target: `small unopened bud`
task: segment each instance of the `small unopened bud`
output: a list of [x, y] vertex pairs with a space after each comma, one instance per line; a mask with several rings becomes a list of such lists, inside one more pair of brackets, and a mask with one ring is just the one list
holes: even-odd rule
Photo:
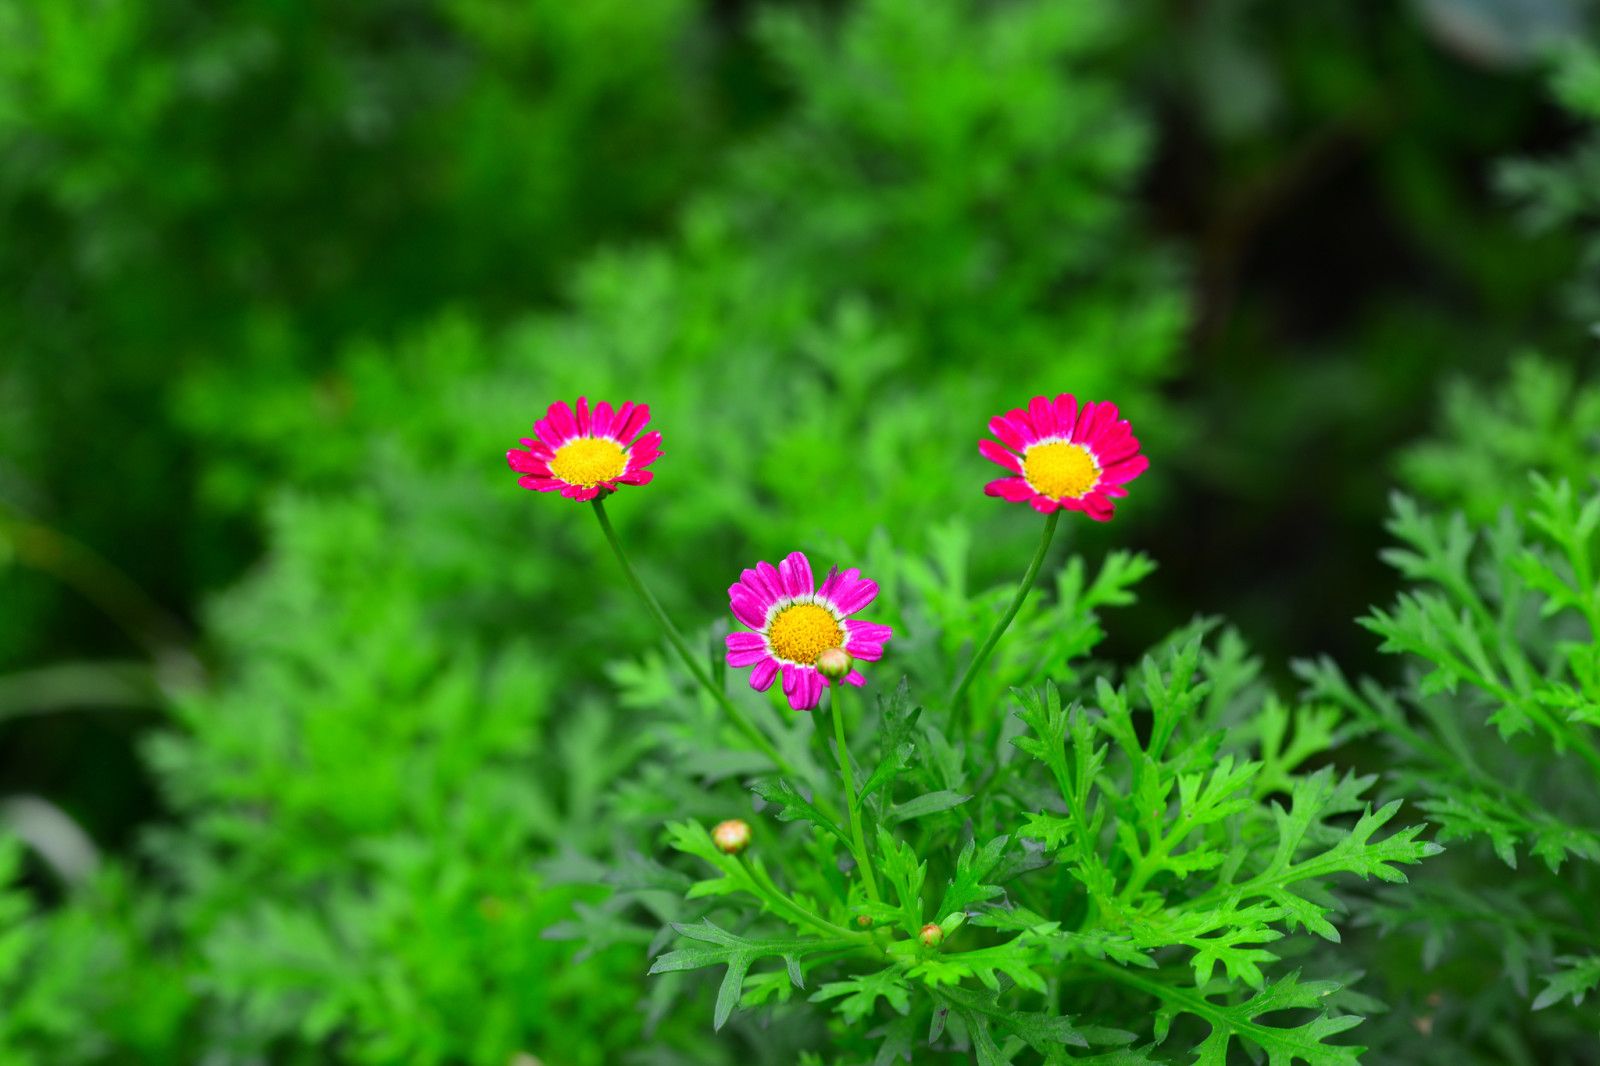
[[752, 837], [751, 827], [744, 821], [737, 819], [731, 819], [720, 823], [712, 829], [712, 838], [717, 848], [724, 853], [732, 855], [740, 853], [750, 844]]
[[944, 937], [943, 929], [936, 923], [928, 923], [921, 928], [919, 935], [919, 940], [926, 948], [938, 948]]
[[859, 927], [864, 928], [868, 928], [872, 924], [872, 920], [870, 916], [863, 914], [857, 916], [856, 921]]
[[842, 681], [851, 671], [853, 664], [853, 657], [841, 647], [828, 648], [819, 654], [815, 664], [818, 671], [823, 677], [835, 682]]

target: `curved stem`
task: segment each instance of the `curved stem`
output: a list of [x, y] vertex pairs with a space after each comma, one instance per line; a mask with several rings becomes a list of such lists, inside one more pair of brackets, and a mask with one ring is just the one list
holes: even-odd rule
[[760, 731], [744, 712], [738, 708], [712, 680], [704, 666], [690, 650], [656, 599], [643, 583], [624, 552], [606, 514], [601, 497], [596, 497], [592, 502], [597, 519], [631, 586], [655, 619], [687, 667], [701, 685], [719, 704], [740, 731], [783, 772], [792, 776], [799, 776], [792, 764], [779, 752], [768, 737]]
[[845, 736], [842, 712], [841, 699], [846, 682], [840, 679], [831, 686], [830, 709], [833, 719], [838, 758], [844, 783], [847, 811], [849, 816], [857, 861], [862, 869], [864, 886], [870, 899], [877, 904], [881, 901], [869, 852], [865, 843], [860, 814]]
[[970, 685], [1017, 614], [1031, 589], [1047, 553], [1062, 512], [1058, 509], [1047, 517], [1041, 538], [1033, 558], [1009, 606], [971, 662], [951, 698], [951, 740], [957, 736], [964, 719], [964, 702]]
[[779, 889], [762, 867], [753, 862], [740, 862], [760, 892], [761, 897], [776, 911], [786, 911], [793, 917], [830, 935], [865, 946], [870, 946], [873, 942], [870, 934], [846, 929], [809, 910]]

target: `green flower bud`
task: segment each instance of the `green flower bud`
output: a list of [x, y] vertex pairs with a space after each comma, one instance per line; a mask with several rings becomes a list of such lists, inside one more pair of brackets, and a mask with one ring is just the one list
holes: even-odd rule
[[938, 948], [942, 942], [944, 935], [943, 931], [937, 923], [928, 923], [920, 929], [919, 940], [924, 946], [930, 948]]
[[732, 855], [740, 853], [750, 844], [752, 837], [751, 827], [744, 821], [737, 819], [731, 819], [720, 823], [714, 827], [711, 834], [716, 847], [724, 853]]
[[833, 682], [840, 682], [850, 673], [853, 666], [853, 657], [841, 647], [824, 649], [817, 657], [815, 664], [819, 674]]

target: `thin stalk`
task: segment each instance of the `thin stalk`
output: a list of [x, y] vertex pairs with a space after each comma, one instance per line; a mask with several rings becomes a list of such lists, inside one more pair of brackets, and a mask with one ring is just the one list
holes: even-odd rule
[[1012, 622], [1029, 593], [1046, 556], [1062, 512], [1058, 509], [1047, 517], [1041, 538], [1033, 558], [1009, 606], [974, 657], [960, 681], [951, 699], [951, 737], [959, 736], [964, 719], [964, 702], [970, 685]]
[[656, 599], [643, 583], [625, 553], [606, 514], [601, 497], [596, 497], [592, 502], [597, 519], [631, 586], [652, 615], [689, 670], [706, 691], [716, 700], [738, 729], [783, 772], [791, 776], [799, 776], [798, 772], [776, 748], [768, 737], [716, 686], [700, 661], [690, 650]]
[[804, 907], [777, 887], [763, 867], [754, 862], [744, 863], [741, 859], [741, 864], [759, 890], [759, 895], [776, 911], [782, 910], [830, 935], [865, 946], [876, 946], [871, 934], [858, 930], [854, 931], [841, 927]]
[[877, 904], [882, 902], [876, 882], [874, 870], [864, 838], [859, 809], [845, 736], [841, 699], [846, 682], [840, 680], [831, 685], [830, 709], [834, 722], [834, 729], [839, 762], [844, 783], [846, 801], [857, 860], [863, 871], [864, 886], [870, 899]]

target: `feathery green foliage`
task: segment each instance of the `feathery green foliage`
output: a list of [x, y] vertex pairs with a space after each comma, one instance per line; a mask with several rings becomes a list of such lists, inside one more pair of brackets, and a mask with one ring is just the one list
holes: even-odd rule
[[[855, 699], [797, 716], [774, 698], [734, 692], [803, 775], [777, 781], [678, 670], [661, 660], [636, 661], [615, 673], [623, 703], [654, 708], [649, 729], [659, 742], [614, 799], [613, 821], [642, 829], [641, 854], [611, 876], [610, 930], [634, 929], [642, 899], [687, 945], [657, 957], [652, 973], [714, 968], [720, 985], [712, 1021], [758, 1049], [771, 1031], [804, 1032], [807, 1013], [832, 1012], [827, 1061], [941, 1061], [970, 1052], [979, 1063], [1094, 1062], [1224, 1062], [1233, 1044], [1277, 1063], [1353, 1063], [1360, 1048], [1331, 1038], [1361, 1021], [1339, 996], [1349, 981], [1315, 954], [1317, 941], [1336, 943], [1357, 880], [1405, 882], [1403, 868], [1440, 850], [1392, 824], [1400, 804], [1373, 809], [1365, 799], [1374, 779], [1301, 766], [1333, 742], [1329, 707], [1279, 705], [1235, 634], [1197, 622], [1126, 670], [1091, 659], [1105, 608], [1127, 603], [1149, 560], [1117, 552], [1086, 582], [1081, 557], [1063, 567], [1054, 603], [1029, 602], [984, 688], [976, 730], [958, 737], [946, 734], [950, 636], [989, 622], [1003, 598], [964, 592], [964, 534], [956, 526], [942, 531], [941, 571], [878, 540], [861, 566], [884, 586], [872, 615], [896, 625], [896, 660], [911, 673], [894, 688], [876, 667], [876, 710], [857, 712]], [[812, 721], [844, 712], [860, 769], [857, 813], [867, 826], [865, 856], [845, 829], [848, 802], [839, 774], [822, 771]], [[715, 848], [703, 819], [744, 816], [757, 827], [749, 851], [734, 857]], [[685, 872], [692, 879], [671, 903], [659, 891]], [[920, 938], [929, 921], [943, 932], [935, 947]], [[678, 998], [698, 987], [675, 983], [658, 994]], [[1301, 980], [1305, 964], [1324, 970], [1319, 980]], [[1287, 719], [1293, 719], [1295, 743], [1282, 748]], [[1257, 725], [1269, 705], [1277, 723]], [[638, 879], [640, 862], [658, 874]]]

